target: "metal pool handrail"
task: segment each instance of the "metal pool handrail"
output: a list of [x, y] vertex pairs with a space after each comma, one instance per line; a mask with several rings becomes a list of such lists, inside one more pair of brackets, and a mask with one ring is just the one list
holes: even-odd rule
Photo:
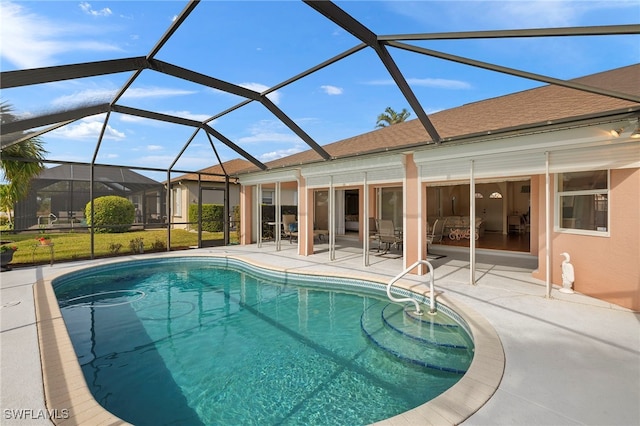
[[431, 263], [426, 260], [418, 260], [388, 282], [387, 287], [387, 295], [390, 300], [396, 302], [400, 302], [411, 301], [415, 306], [417, 315], [422, 315], [423, 313], [420, 309], [420, 305], [415, 299], [407, 297], [408, 298], [397, 298], [393, 297], [390, 290], [393, 284], [416, 267], [421, 264], [427, 265], [429, 269], [430, 279], [430, 307], [429, 314], [436, 314], [435, 300], [434, 279], [434, 269]]

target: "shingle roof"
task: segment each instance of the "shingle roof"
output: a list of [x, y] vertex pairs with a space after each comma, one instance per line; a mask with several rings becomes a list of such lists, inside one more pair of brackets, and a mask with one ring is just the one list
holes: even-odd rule
[[[640, 109], [639, 103], [554, 85], [546, 85], [541, 87], [485, 100], [430, 114], [430, 118], [443, 140], [487, 132], [496, 133], [516, 127], [535, 127], [539, 124], [622, 110], [632, 107]], [[431, 139], [418, 120], [411, 120], [322, 146], [334, 158], [346, 157], [388, 149], [393, 149], [431, 143]], [[609, 90], [640, 96], [640, 64], [636, 64], [575, 79], [574, 82]], [[269, 168], [278, 168], [323, 160], [311, 149], [266, 163]]]

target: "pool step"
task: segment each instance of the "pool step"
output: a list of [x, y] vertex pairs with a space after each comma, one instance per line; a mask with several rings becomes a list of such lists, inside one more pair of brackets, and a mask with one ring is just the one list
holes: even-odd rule
[[449, 317], [444, 315], [429, 315], [425, 309], [422, 316], [416, 315], [413, 305], [408, 305], [402, 306], [397, 304], [389, 303], [382, 309], [381, 316], [382, 320], [386, 326], [397, 332], [415, 340], [434, 345], [462, 349], [467, 349], [470, 343], [457, 323]]
[[361, 316], [361, 327], [367, 338], [379, 348], [393, 356], [409, 363], [442, 371], [460, 374], [464, 374], [467, 370], [473, 356], [472, 345], [465, 336], [464, 331], [451, 320], [443, 314], [432, 316], [426, 314], [422, 317], [416, 318], [411, 315], [412, 306], [408, 308], [409, 312], [405, 312], [405, 306], [396, 304], [380, 302], [369, 307]]

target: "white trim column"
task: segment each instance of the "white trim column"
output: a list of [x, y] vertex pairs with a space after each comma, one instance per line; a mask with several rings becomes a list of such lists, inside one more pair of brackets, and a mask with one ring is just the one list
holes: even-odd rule
[[368, 267], [369, 265], [369, 258], [370, 240], [369, 235], [370, 231], [369, 224], [369, 188], [367, 178], [367, 172], [363, 172], [363, 210], [362, 214], [363, 224], [363, 266]]
[[255, 214], [256, 220], [256, 240], [258, 248], [262, 248], [262, 210], [261, 206], [262, 202], [262, 185], [257, 183], [256, 188], [256, 216]]
[[335, 192], [333, 184], [333, 176], [331, 176], [330, 179], [328, 195], [328, 207], [329, 211], [328, 214], [329, 236], [328, 240], [330, 260], [335, 260], [335, 196]]
[[476, 263], [476, 231], [475, 227], [476, 215], [475, 183], [474, 168], [474, 160], [470, 160], [470, 213], [469, 217], [470, 225], [470, 274], [469, 279], [471, 285], [476, 285], [475, 275]]
[[281, 251], [281, 182], [277, 181], [275, 184], [275, 216], [274, 236], [276, 247], [276, 251]]
[[336, 190], [335, 205], [335, 212], [336, 234], [339, 235], [345, 235], [345, 190], [340, 189]]
[[[417, 201], [418, 199], [417, 208], [418, 225], [417, 252], [418, 253], [417, 260], [427, 260], [427, 244], [426, 239], [427, 232], [425, 228], [426, 220], [426, 213], [424, 199], [426, 196], [425, 187], [423, 187], [422, 181], [420, 178], [420, 171], [418, 166], [416, 164], [417, 170]], [[424, 275], [428, 273], [427, 265], [419, 264], [417, 274], [420, 275]], [[408, 240], [406, 232], [403, 236], [404, 242], [402, 243], [407, 244]]]
[[550, 247], [551, 239], [551, 219], [550, 196], [550, 173], [549, 169], [550, 155], [549, 151], [545, 151], [545, 156], [545, 232], [545, 250], [546, 266], [545, 281], [546, 283], [545, 298], [551, 298], [551, 251]]

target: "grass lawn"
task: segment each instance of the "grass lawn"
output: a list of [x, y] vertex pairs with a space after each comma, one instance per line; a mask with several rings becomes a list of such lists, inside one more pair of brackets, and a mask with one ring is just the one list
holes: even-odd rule
[[[141, 238], [144, 245], [144, 252], [159, 251], [166, 251], [166, 230], [161, 229], [157, 230], [133, 231], [124, 233], [94, 234], [94, 257], [113, 257], [121, 255], [129, 255], [134, 253], [133, 247], [137, 246], [136, 242]], [[12, 241], [5, 245], [18, 247], [9, 266], [28, 265], [50, 263], [50, 251], [46, 246], [40, 247], [40, 242], [36, 239], [42, 235], [31, 233], [17, 233], [1, 232], [0, 237], [1, 241]], [[74, 233], [47, 233], [46, 236], [51, 238], [54, 250], [55, 262], [70, 261], [90, 258], [90, 234], [82, 232]], [[197, 246], [197, 233], [184, 230], [171, 230], [171, 250], [178, 250]], [[222, 232], [203, 235], [203, 239], [223, 239]], [[232, 243], [236, 233], [231, 233]]]

